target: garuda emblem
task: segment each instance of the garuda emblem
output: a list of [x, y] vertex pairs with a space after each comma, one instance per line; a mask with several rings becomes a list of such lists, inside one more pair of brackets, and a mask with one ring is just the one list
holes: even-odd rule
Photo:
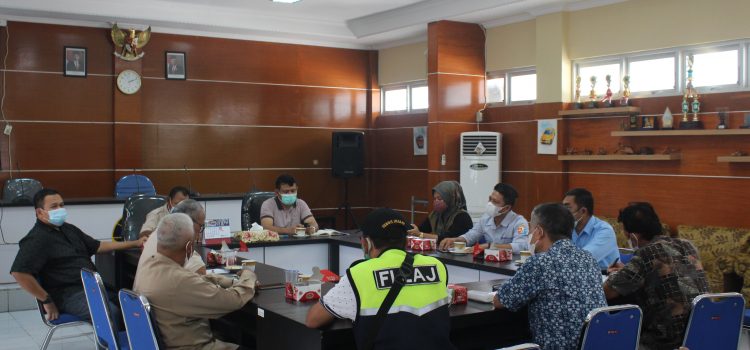
[[113, 42], [116, 48], [114, 54], [115, 56], [128, 61], [134, 61], [143, 57], [144, 53], [141, 49], [150, 41], [151, 29], [150, 25], [145, 31], [137, 31], [133, 29], [123, 30], [118, 27], [116, 23], [112, 26], [111, 35]]

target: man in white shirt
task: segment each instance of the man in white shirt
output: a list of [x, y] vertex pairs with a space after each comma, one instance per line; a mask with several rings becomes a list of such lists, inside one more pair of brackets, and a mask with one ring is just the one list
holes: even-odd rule
[[150, 235], [156, 228], [161, 219], [169, 213], [173, 207], [182, 201], [189, 198], [190, 192], [188, 189], [182, 186], [176, 186], [170, 190], [169, 197], [165, 205], [153, 210], [147, 214], [146, 220], [141, 228], [139, 235], [141, 237]]
[[486, 246], [502, 249], [512, 249], [514, 254], [518, 254], [522, 250], [528, 250], [528, 222], [523, 216], [513, 212], [512, 208], [518, 197], [518, 192], [509, 184], [498, 183], [490, 195], [486, 211], [473, 228], [463, 235], [455, 238], [445, 238], [440, 244], [440, 249], [444, 250], [452, 247], [454, 242], [466, 242], [467, 247], [478, 242], [484, 237], [487, 242]]

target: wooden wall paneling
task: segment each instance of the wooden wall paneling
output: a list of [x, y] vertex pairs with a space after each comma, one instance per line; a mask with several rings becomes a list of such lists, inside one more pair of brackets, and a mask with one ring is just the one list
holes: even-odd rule
[[[455, 122], [476, 123], [476, 112], [483, 108], [484, 96], [484, 78], [480, 76], [466, 76], [443, 74], [433, 74], [428, 80], [429, 87], [435, 85], [437, 88], [434, 92], [435, 97], [430, 100], [430, 122], [444, 121], [449, 122]], [[433, 95], [433, 91], [431, 87], [428, 92], [431, 98]]]
[[113, 87], [114, 81], [113, 77], [109, 76], [65, 77], [61, 74], [47, 74], [32, 72], [7, 72], [6, 76], [8, 89], [6, 96], [6, 118], [10, 120], [49, 121], [79, 121], [112, 122]]
[[381, 130], [375, 129], [369, 132], [371, 142], [377, 146], [372, 150], [371, 163], [373, 168], [392, 168], [415, 169], [427, 169], [427, 156], [423, 155], [414, 155], [413, 140], [413, 129], [409, 128], [399, 128], [397, 129], [385, 129]]
[[410, 127], [427, 126], [427, 113], [415, 113], [413, 114], [383, 115], [378, 116], [373, 123], [373, 129], [384, 129], [393, 128]]
[[[114, 165], [112, 161], [113, 138], [111, 124], [69, 124], [47, 123], [14, 123], [12, 134], [13, 152], [13, 168], [20, 166], [21, 170], [80, 169], [112, 169]], [[3, 135], [3, 139], [6, 143], [8, 138]], [[8, 153], [4, 153], [1, 157], [6, 158]]]
[[110, 37], [110, 30], [106, 28], [93, 28], [9, 21], [7, 25], [10, 34], [9, 43], [8, 69], [19, 70], [63, 73], [63, 64], [64, 46], [74, 46], [87, 48], [87, 69], [89, 74], [113, 74], [111, 62], [113, 50]]
[[367, 92], [363, 90], [337, 89], [291, 86], [280, 86], [264, 85], [153, 79], [148, 79], [148, 86], [144, 88], [144, 121], [155, 123], [180, 123], [203, 124], [317, 126], [348, 128], [366, 128], [366, 116]]
[[485, 37], [481, 26], [477, 24], [449, 21], [436, 21], [428, 24], [428, 65], [428, 72], [444, 72], [466, 74], [485, 75], [484, 53]]
[[[411, 196], [421, 199], [430, 199], [431, 192], [424, 189], [427, 182], [427, 171], [417, 171], [386, 169], [372, 169], [372, 175], [373, 187], [375, 190], [372, 195], [372, 206], [377, 207], [389, 207], [394, 209], [409, 210], [411, 201]], [[418, 210], [427, 211], [425, 207], [422, 207]]]
[[[13, 171], [14, 178], [31, 178], [39, 180], [44, 187], [56, 189], [62, 194], [64, 200], [69, 200], [75, 198], [110, 197], [114, 197], [114, 183], [112, 179], [114, 171], [47, 171], [43, 172], [37, 171], [27, 171], [19, 172]], [[0, 182], [4, 184], [6, 180], [10, 179], [9, 172], [5, 171], [0, 174]], [[30, 208], [29, 213], [34, 213]]]

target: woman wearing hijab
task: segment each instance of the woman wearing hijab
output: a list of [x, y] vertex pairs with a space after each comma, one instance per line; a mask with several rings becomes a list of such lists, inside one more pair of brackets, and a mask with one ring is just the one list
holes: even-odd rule
[[433, 188], [432, 192], [433, 196], [433, 210], [421, 225], [417, 226], [412, 223], [412, 229], [408, 231], [409, 234], [417, 237], [424, 238], [437, 239], [438, 243], [443, 239], [447, 237], [457, 237], [469, 231], [473, 226], [472, 220], [466, 209], [466, 202], [464, 194], [460, 184], [456, 181], [443, 181]]

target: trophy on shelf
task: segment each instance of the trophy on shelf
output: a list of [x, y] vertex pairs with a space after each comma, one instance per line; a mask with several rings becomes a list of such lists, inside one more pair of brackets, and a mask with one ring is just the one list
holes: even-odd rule
[[589, 102], [587, 105], [588, 108], [596, 108], [596, 103], [597, 95], [595, 89], [596, 84], [597, 80], [596, 76], [592, 76], [590, 77], [591, 89], [589, 95]]
[[630, 91], [629, 87], [630, 79], [629, 75], [625, 75], [623, 78], [623, 88], [621, 93], [622, 95], [619, 101], [619, 106], [629, 106], [630, 102], [629, 98], [630, 96]]
[[581, 91], [580, 89], [581, 77], [579, 76], [576, 77], [575, 93], [575, 97], [573, 105], [574, 110], [575, 109], [580, 109], [582, 108], [581, 97]]
[[[688, 71], [686, 88], [683, 96], [682, 107], [683, 117], [679, 125], [680, 129], [702, 129], [703, 127], [702, 122], [698, 119], [698, 115], [700, 108], [699, 94], [693, 85], [693, 65], [694, 59], [692, 53], [687, 58]], [[688, 113], [690, 110], [692, 106], [693, 117], [692, 120], [688, 120]], [[688, 101], [692, 98], [692, 103]]]
[[605, 78], [607, 88], [605, 96], [601, 99], [600, 103], [600, 107], [611, 107], [613, 106], [612, 99], [613, 94], [610, 87], [611, 85], [611, 75], [607, 74]]
[[744, 116], [744, 124], [739, 127], [742, 129], [750, 129], [750, 113], [746, 113]]
[[717, 125], [717, 129], [727, 129], [726, 120], [727, 116], [725, 108], [724, 110], [720, 110], [718, 113], [719, 124]]

